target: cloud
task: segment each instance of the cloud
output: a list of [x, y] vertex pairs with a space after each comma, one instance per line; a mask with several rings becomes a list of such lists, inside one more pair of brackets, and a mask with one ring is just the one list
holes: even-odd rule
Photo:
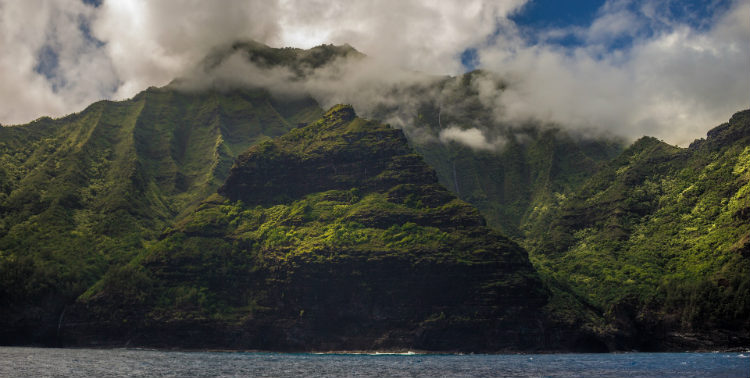
[[[633, 139], [646, 135], [652, 135], [672, 143], [685, 145], [694, 139], [704, 136], [707, 129], [726, 121], [733, 113], [750, 105], [750, 47], [750, 2], [735, 0], [727, 12], [720, 13], [709, 28], [701, 30], [686, 24], [677, 23], [654, 25], [659, 19], [654, 2], [646, 2], [640, 7], [651, 12], [649, 17], [633, 17], [633, 11], [609, 5], [605, 6], [591, 26], [583, 32], [589, 43], [570, 49], [564, 49], [552, 44], [527, 45], [515, 35], [502, 36], [479, 52], [482, 67], [495, 71], [510, 81], [505, 92], [483, 92], [484, 101], [494, 106], [498, 119], [508, 122], [518, 122], [531, 119], [561, 124], [569, 128], [604, 130]], [[629, 47], [611, 50], [604, 47], [617, 38], [633, 38]], [[623, 14], [629, 14], [616, 22], [609, 22]]]
[[121, 84], [111, 96], [116, 99], [129, 97], [149, 86], [162, 86], [192, 67], [217, 46], [238, 40], [253, 39], [263, 41], [276, 39], [280, 32], [279, 26], [276, 21], [280, 16], [281, 9], [272, 1], [213, 1], [209, 2], [197, 0], [175, 1], [126, 0], [122, 1], [104, 1], [94, 16], [92, 29], [96, 37], [107, 43], [103, 48], [115, 67], [116, 76], [121, 80]]
[[[312, 96], [324, 109], [339, 103], [352, 104], [361, 116], [378, 119], [403, 129], [414, 139], [425, 141], [437, 140], [436, 135], [414, 126], [412, 122], [419, 112], [419, 108], [425, 104], [438, 103], [448, 90], [439, 85], [447, 77], [440, 75], [431, 75], [401, 68], [381, 59], [352, 54], [333, 59], [323, 66], [313, 68], [297, 62], [290, 66], [267, 66], [253, 64], [252, 54], [256, 54], [254, 46], [219, 49], [217, 56], [223, 56], [216, 65], [198, 65], [172, 84], [174, 88], [187, 91], [200, 91], [208, 89], [226, 90], [241, 87], [258, 87], [268, 89], [273, 94], [280, 97], [299, 96]], [[232, 51], [228, 55], [223, 51]]]
[[[478, 130], [488, 145], [504, 132], [495, 130], [530, 121], [556, 124], [574, 130], [594, 130], [635, 138], [647, 133], [681, 145], [703, 135], [707, 128], [727, 120], [732, 113], [750, 104], [750, 61], [750, 1], [737, 0], [708, 20], [696, 12], [681, 23], [662, 2], [649, 0], [607, 1], [589, 25], [538, 31], [537, 38], [529, 39], [509, 17], [529, 0], [442, 2], [423, 0], [344, 1], [300, 0], [251, 1], [238, 0], [186, 1], [106, 0], [97, 6], [74, 0], [27, 2], [0, 0], [0, 37], [5, 53], [1, 56], [0, 123], [22, 123], [43, 115], [59, 116], [79, 110], [96, 99], [125, 99], [150, 86], [163, 86], [177, 77], [194, 77], [193, 87], [237, 85], [264, 85], [281, 94], [312, 93], [324, 107], [339, 102], [352, 103], [361, 115], [373, 114], [407, 130], [414, 138], [441, 140], [439, 132], [414, 124], [426, 101], [445, 115], [464, 114], [445, 123], [459, 128], [443, 135], [443, 139], [487, 147], [471, 130]], [[255, 40], [278, 47], [291, 45], [306, 48], [323, 43], [349, 44], [372, 57], [366, 60], [340, 60], [330, 66], [309, 72], [305, 80], [288, 80], [295, 74], [283, 68], [270, 70], [248, 65], [241, 54], [227, 59], [209, 75], [196, 69], [207, 53], [238, 40]], [[457, 101], [461, 80], [440, 78], [434, 74], [461, 74], [461, 55], [468, 48], [476, 49], [480, 68], [498, 75], [476, 75], [468, 86], [492, 117], [469, 120], [476, 103]], [[572, 35], [581, 43], [571, 47], [558, 43]]]
[[456, 126], [452, 126], [439, 131], [439, 140], [444, 143], [457, 142], [477, 150], [481, 150], [494, 151], [500, 149], [505, 144], [505, 140], [498, 138], [491, 142], [487, 138], [482, 131], [476, 128], [462, 129]]
[[89, 103], [110, 95], [118, 82], [109, 58], [89, 33], [89, 20], [93, 17], [94, 9], [78, 1], [14, 1], [0, 2], [0, 43], [3, 47], [3, 52], [0, 56], [0, 76], [2, 80], [0, 87], [0, 122], [7, 123], [25, 122], [43, 115], [61, 115], [80, 109]]
[[280, 2], [284, 10], [280, 23], [282, 27], [281, 42], [295, 42], [301, 47], [310, 47], [326, 41], [337, 44], [348, 43], [369, 55], [386, 60], [393, 65], [433, 73], [458, 73], [462, 68], [459, 57], [466, 48], [481, 44], [496, 31], [498, 22], [521, 7], [527, 0], [507, 0], [503, 1], [475, 0], [456, 2], [421, 0], [405, 1], [401, 0], [361, 1], [322, 1], [288, 0]]
[[[150, 86], [162, 86], [189, 70], [216, 46], [239, 40], [256, 40], [276, 47], [293, 46], [306, 48], [323, 43], [348, 43], [371, 56], [376, 56], [392, 65], [428, 72], [457, 73], [461, 70], [459, 56], [465, 48], [482, 43], [495, 29], [497, 21], [524, 4], [528, 0], [473, 0], [457, 3], [420, 0], [346, 1], [342, 0], [328, 1], [277, 0], [273, 1], [218, 0], [209, 2], [197, 0], [176, 1], [106, 0], [97, 6], [76, 0], [28, 1], [0, 0], [1, 24], [4, 52], [0, 65], [4, 83], [0, 98], [7, 105], [0, 112], [0, 123], [19, 123], [44, 115], [58, 116], [78, 110], [87, 103], [100, 98], [125, 99]], [[46, 50], [60, 57], [60, 66], [50, 72], [40, 73], [34, 70], [44, 59]]]

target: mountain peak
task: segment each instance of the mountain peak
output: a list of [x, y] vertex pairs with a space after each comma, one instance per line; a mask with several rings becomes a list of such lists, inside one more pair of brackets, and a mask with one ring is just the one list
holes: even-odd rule
[[750, 109], [735, 113], [730, 119], [728, 123], [725, 123], [712, 129], [707, 132], [707, 140], [728, 143], [732, 143], [744, 137], [750, 136], [750, 122], [747, 121], [750, 119]]
[[219, 193], [234, 200], [241, 200], [247, 203], [281, 203], [293, 198], [297, 198], [309, 193], [328, 190], [342, 190], [358, 187], [365, 191], [376, 190], [395, 183], [436, 183], [437, 179], [435, 174], [410, 147], [402, 131], [379, 123], [358, 118], [351, 105], [336, 105], [326, 112], [320, 120], [296, 129], [280, 137], [253, 147], [238, 157], [224, 185], [219, 189]]
[[[316, 121], [254, 147], [239, 157], [222, 189], [176, 225], [157, 245], [145, 252], [137, 267], [122, 274], [129, 280], [105, 279], [101, 289], [82, 299], [82, 306], [67, 311], [65, 332], [79, 344], [91, 337], [102, 338], [98, 327], [104, 327], [106, 336], [116, 341], [125, 333], [132, 345], [150, 345], [167, 342], [172, 345], [253, 349], [309, 350], [353, 350], [362, 349], [499, 350], [539, 340], [538, 324], [544, 321], [543, 307], [549, 297], [523, 249], [503, 236], [487, 228], [478, 211], [440, 186], [433, 170], [411, 150], [401, 130], [357, 117], [350, 105], [337, 105]], [[155, 288], [142, 295], [131, 295], [127, 285]], [[174, 294], [196, 292], [204, 299], [181, 300]], [[110, 308], [131, 302], [133, 311], [123, 314]]]
[[357, 117], [357, 115], [354, 109], [351, 105], [345, 104], [339, 104], [332, 107], [325, 113], [324, 118], [329, 121], [336, 120], [347, 122], [352, 120]]
[[240, 54], [250, 63], [262, 68], [279, 67], [286, 67], [303, 77], [308, 69], [316, 69], [329, 64], [337, 59], [346, 58], [362, 59], [366, 56], [347, 44], [341, 45], [325, 44], [313, 47], [307, 50], [289, 47], [275, 48], [253, 40], [245, 41], [237, 41], [231, 44], [218, 47], [203, 60], [202, 65], [203, 69], [208, 72], [218, 67], [233, 55]]

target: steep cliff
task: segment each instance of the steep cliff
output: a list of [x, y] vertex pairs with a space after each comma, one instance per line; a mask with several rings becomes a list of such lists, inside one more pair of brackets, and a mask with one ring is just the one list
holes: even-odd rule
[[109, 274], [81, 298], [65, 317], [63, 331], [66, 341], [78, 346], [101, 342], [118, 345], [248, 348], [294, 350], [386, 349], [409, 348], [436, 350], [520, 350], [544, 347], [543, 321], [547, 294], [522, 248], [487, 227], [476, 209], [457, 198], [437, 183], [435, 173], [412, 151], [401, 131], [356, 117], [351, 106], [335, 106], [319, 120], [252, 148], [238, 158], [220, 192], [210, 197], [132, 263]]
[[262, 89], [190, 93], [167, 89], [151, 88], [128, 100], [118, 102], [104, 101], [95, 103], [79, 113], [58, 119], [42, 118], [28, 125], [0, 127], [0, 344], [54, 343], [63, 309], [99, 279], [109, 268], [127, 263], [177, 217], [215, 191], [227, 176], [232, 163], [238, 154], [254, 144], [292, 129], [297, 123], [317, 119], [323, 112], [311, 98], [286, 100], [275, 98]]
[[525, 245], [541, 272], [570, 287], [583, 298], [602, 310], [613, 330], [611, 343], [614, 347], [661, 350], [710, 349], [746, 346], [750, 339], [750, 211], [750, 110], [737, 113], [726, 123], [709, 131], [706, 139], [697, 140], [687, 148], [679, 148], [649, 137], [641, 138], [585, 183], [579, 191], [544, 209], [540, 209]]

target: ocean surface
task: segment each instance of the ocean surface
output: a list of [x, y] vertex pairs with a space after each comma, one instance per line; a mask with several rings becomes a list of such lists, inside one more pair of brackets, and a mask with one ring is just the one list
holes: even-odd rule
[[750, 378], [750, 353], [666, 353], [503, 355], [378, 354], [299, 354], [232, 352], [189, 352], [128, 349], [56, 349], [13, 347], [0, 347], [0, 377], [619, 377], [731, 377]]

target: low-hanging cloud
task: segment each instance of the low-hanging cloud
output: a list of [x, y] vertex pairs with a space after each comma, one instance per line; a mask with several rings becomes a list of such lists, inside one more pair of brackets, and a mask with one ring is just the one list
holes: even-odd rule
[[439, 131], [439, 140], [444, 143], [457, 142], [477, 150], [496, 151], [503, 147], [506, 142], [502, 139], [495, 139], [491, 143], [482, 131], [476, 128], [461, 129], [460, 127], [452, 126]]
[[[217, 46], [240, 40], [254, 40], [277, 47], [292, 46], [307, 48], [323, 43], [351, 44], [366, 53], [394, 65], [428, 72], [457, 73], [462, 67], [456, 58], [465, 48], [482, 42], [494, 29], [494, 22], [521, 6], [527, 0], [472, 0], [457, 4], [424, 0], [385, 0], [377, 2], [361, 1], [246, 0], [188, 1], [105, 0], [98, 6], [74, 0], [28, 1], [0, 0], [0, 36], [4, 52], [0, 58], [0, 74], [3, 79], [0, 98], [5, 105], [0, 108], [0, 123], [22, 123], [43, 115], [60, 116], [80, 109], [86, 104], [102, 98], [125, 99], [150, 86], [162, 86], [183, 75]], [[42, 67], [48, 69], [39, 71], [40, 64], [45, 58], [45, 51], [51, 51], [60, 59]]]
[[[540, 31], [536, 42], [530, 43], [509, 17], [529, 0], [447, 2], [386, 0], [381, 2], [276, 0], [272, 1], [185, 1], [105, 0], [97, 7], [74, 0], [57, 0], [37, 3], [0, 0], [0, 38], [7, 53], [0, 56], [0, 74], [4, 83], [0, 90], [0, 123], [22, 123], [43, 115], [59, 116], [78, 110], [97, 99], [125, 99], [150, 86], [162, 86], [179, 77], [192, 77], [192, 89], [238, 85], [264, 86], [286, 95], [311, 93], [324, 107], [338, 102], [352, 103], [361, 114], [379, 116], [419, 138], [458, 142], [480, 149], [499, 148], [501, 138], [492, 129], [531, 121], [554, 124], [572, 129], [612, 133], [630, 138], [651, 134], [680, 145], [703, 135], [709, 127], [719, 124], [750, 102], [750, 18], [750, 1], [734, 0], [727, 9], [699, 27], [670, 21], [657, 1], [607, 1], [590, 26]], [[231, 56], [209, 73], [196, 68], [213, 49], [240, 40], [254, 40], [274, 46], [309, 47], [323, 43], [349, 44], [368, 55], [370, 59], [341, 59], [326, 67], [308, 72], [302, 81], [285, 68], [263, 68], [248, 64], [246, 56]], [[440, 114], [456, 113], [475, 104], [455, 103], [459, 79], [447, 79], [437, 75], [462, 73], [460, 55], [467, 48], [476, 48], [480, 68], [495, 75], [475, 75], [469, 84], [477, 100], [492, 113], [492, 118], [451, 125], [441, 133], [414, 126], [414, 120], [425, 102], [433, 103]], [[584, 43], [576, 47], [562, 47], [554, 41], [573, 35]], [[608, 44], [624, 36], [633, 41], [629, 46], [611, 49]]]
[[[653, 2], [647, 2], [635, 10], [616, 5], [624, 2], [609, 1], [588, 30], [574, 30], [569, 32], [581, 34], [589, 43], [571, 50], [564, 50], [549, 44], [526, 46], [524, 41], [512, 35], [503, 36], [480, 51], [481, 66], [494, 70], [509, 81], [506, 92], [485, 92], [482, 98], [495, 109], [498, 117], [511, 123], [531, 119], [561, 124], [568, 127], [606, 130], [632, 139], [645, 135], [657, 136], [671, 143], [684, 145], [696, 138], [704, 136], [707, 129], [727, 120], [733, 113], [750, 105], [750, 31], [750, 1], [734, 1], [726, 13], [721, 13], [707, 30], [699, 30], [683, 24], [665, 25], [658, 17]], [[633, 39], [633, 47], [608, 51], [603, 45], [624, 35]], [[647, 29], [654, 30], [653, 35], [642, 35], [647, 22], [661, 22]], [[652, 18], [635, 16], [633, 12], [649, 13]]]

